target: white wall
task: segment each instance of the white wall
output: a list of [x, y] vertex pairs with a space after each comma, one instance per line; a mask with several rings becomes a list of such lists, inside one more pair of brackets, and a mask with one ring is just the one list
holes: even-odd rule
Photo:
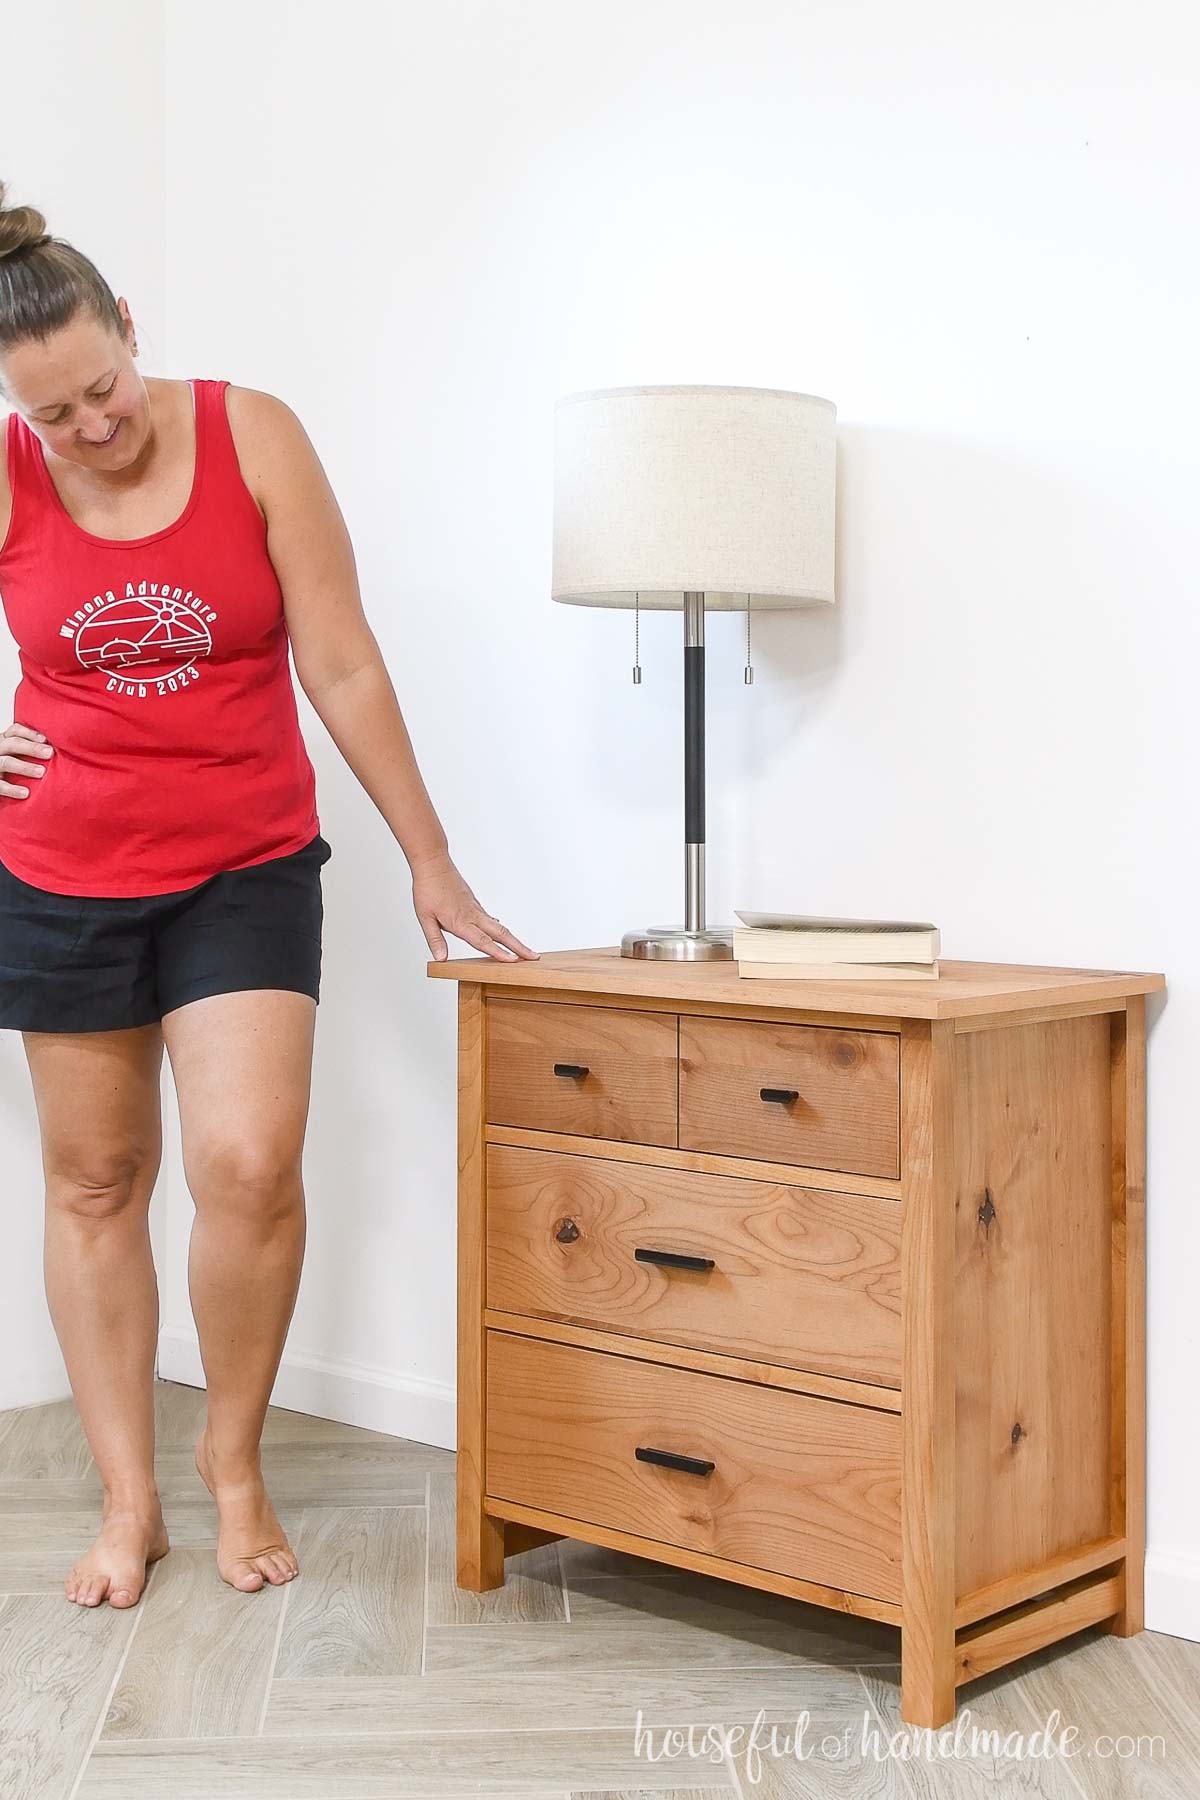
[[[49, 231], [76, 244], [102, 270], [116, 294], [128, 296], [144, 362], [152, 373], [161, 371], [164, 348], [163, 179], [163, 26], [160, 0], [109, 0], [100, 8], [86, 0], [40, 0], [35, 8], [6, 7], [0, 36], [0, 178], [8, 184], [7, 203], [36, 205], [47, 217]], [[40, 1144], [31, 1082], [19, 1033], [0, 1030], [0, 1410], [65, 1397], [71, 1391], [47, 1307], [42, 1274], [43, 1196]], [[17, 654], [0, 615], [0, 710], [7, 725], [19, 673]], [[164, 1170], [152, 1204], [151, 1227], [158, 1267], [165, 1257]], [[7, 409], [0, 406], [0, 433]]]
[[[740, 619], [709, 620], [709, 917], [743, 904], [936, 918], [947, 956], [1166, 971], [1171, 990], [1150, 1011], [1150, 1624], [1200, 1637], [1193, 1274], [1200, 1242], [1189, 1167], [1200, 971], [1193, 935], [1196, 610], [1196, 237], [1186, 226], [1198, 136], [1190, 80], [1197, 30], [1184, 0], [1125, 6], [1020, 0], [998, 12], [935, 0], [806, 0], [609, 0], [604, 6], [487, 0], [342, 7], [337, 36], [325, 6], [212, 3], [165, 14], [168, 374], [222, 376], [281, 394], [299, 411], [325, 461], [355, 539], [365, 599], [458, 862], [486, 905], [539, 949], [612, 942], [630, 925], [669, 922], [682, 906], [679, 619], [642, 620], [643, 687], [631, 687], [632, 619], [548, 602], [552, 402], [574, 388], [697, 380], [798, 388], [834, 397], [840, 410], [839, 606], [832, 614], [765, 618], [755, 627], [755, 686], [743, 687]], [[454, 987], [428, 981], [403, 856], [308, 707], [303, 708], [328, 840], [326, 970], [307, 1158], [309, 1255], [276, 1400], [447, 1442], [453, 1387]], [[184, 1275], [191, 1207], [172, 1163], [162, 1372], [198, 1374]]]

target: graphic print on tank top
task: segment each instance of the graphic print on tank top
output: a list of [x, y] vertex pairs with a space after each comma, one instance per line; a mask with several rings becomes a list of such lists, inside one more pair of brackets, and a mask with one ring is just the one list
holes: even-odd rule
[[191, 590], [148, 579], [128, 580], [120, 596], [110, 589], [76, 609], [61, 626], [59, 636], [72, 641], [80, 666], [108, 674], [108, 690], [139, 699], [182, 692], [200, 676], [199, 662], [213, 651], [212, 628], [219, 618], [216, 610]]
[[10, 717], [44, 734], [56, 754], [24, 800], [0, 802], [0, 862], [26, 883], [53, 891], [101, 898], [182, 891], [216, 874], [298, 851], [319, 831], [314, 774], [299, 724], [283, 595], [269, 554], [266, 520], [242, 475], [224, 399], [228, 382], [195, 380], [196, 449], [191, 493], [174, 523], [137, 539], [111, 540], [90, 533], [70, 517], [54, 485], [38, 437], [16, 412], [7, 421], [5, 443], [13, 502], [11, 525], [0, 550], [0, 603], [19, 652], [21, 676]]

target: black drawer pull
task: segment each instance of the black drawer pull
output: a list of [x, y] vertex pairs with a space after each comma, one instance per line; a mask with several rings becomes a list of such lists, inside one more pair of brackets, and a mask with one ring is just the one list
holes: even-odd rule
[[706, 1476], [712, 1473], [716, 1464], [710, 1460], [691, 1457], [650, 1447], [638, 1446], [635, 1450], [635, 1455], [638, 1460], [701, 1476]]
[[581, 1079], [587, 1076], [589, 1072], [588, 1067], [569, 1063], [554, 1063], [554, 1071], [555, 1076]]
[[760, 1089], [760, 1098], [764, 1101], [770, 1102], [787, 1103], [797, 1100], [799, 1096], [798, 1091], [764, 1087]]
[[715, 1266], [713, 1258], [641, 1247], [635, 1247], [635, 1260], [676, 1268], [700, 1270], [709, 1270]]

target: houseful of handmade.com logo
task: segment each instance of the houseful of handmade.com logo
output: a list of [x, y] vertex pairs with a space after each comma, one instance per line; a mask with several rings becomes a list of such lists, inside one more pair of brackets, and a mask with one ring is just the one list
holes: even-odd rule
[[837, 1763], [849, 1770], [872, 1762], [950, 1762], [981, 1758], [985, 1764], [1083, 1759], [1108, 1760], [1140, 1759], [1164, 1761], [1167, 1741], [1161, 1734], [1104, 1735], [1087, 1742], [1077, 1726], [1065, 1725], [1057, 1709], [1034, 1729], [1005, 1731], [975, 1724], [965, 1706], [951, 1725], [940, 1729], [906, 1726], [884, 1730], [869, 1709], [862, 1711], [861, 1722], [842, 1725], [836, 1732], [803, 1709], [793, 1722], [769, 1721], [761, 1709], [750, 1724], [692, 1724], [684, 1727], [648, 1726], [639, 1708], [634, 1733], [634, 1757], [656, 1764], [690, 1760], [735, 1766], [742, 1784], [758, 1785], [767, 1765]]
[[121, 594], [110, 589], [79, 606], [61, 625], [59, 635], [72, 641], [80, 666], [107, 674], [106, 690], [139, 699], [181, 692], [201, 677], [201, 663], [213, 650], [212, 628], [219, 614], [195, 591], [150, 580], [130, 581]]

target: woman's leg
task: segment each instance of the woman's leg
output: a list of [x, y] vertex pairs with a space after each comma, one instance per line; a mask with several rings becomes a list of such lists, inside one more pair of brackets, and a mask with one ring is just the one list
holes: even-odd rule
[[245, 1591], [292, 1579], [299, 1567], [263, 1485], [260, 1458], [262, 1428], [299, 1286], [306, 1234], [301, 1162], [309, 1103], [316, 1003], [305, 994], [266, 988], [216, 995], [188, 1003], [163, 1016], [162, 1027], [178, 1091], [185, 1172], [196, 1210], [189, 1253], [189, 1284], [208, 1390], [208, 1421], [195, 1450], [197, 1467], [216, 1499], [219, 1513], [218, 1571], [228, 1583]]
[[133, 1605], [144, 1588], [147, 1565], [169, 1549], [154, 1474], [154, 1362], [160, 1313], [148, 1224], [148, 1207], [161, 1159], [160, 1073], [163, 1041], [158, 1024], [112, 1032], [22, 1034], [39, 1116], [45, 1184], [45, 1290], [85, 1433], [104, 1485], [101, 1530], [95, 1544], [65, 1577], [65, 1592], [79, 1604]]

